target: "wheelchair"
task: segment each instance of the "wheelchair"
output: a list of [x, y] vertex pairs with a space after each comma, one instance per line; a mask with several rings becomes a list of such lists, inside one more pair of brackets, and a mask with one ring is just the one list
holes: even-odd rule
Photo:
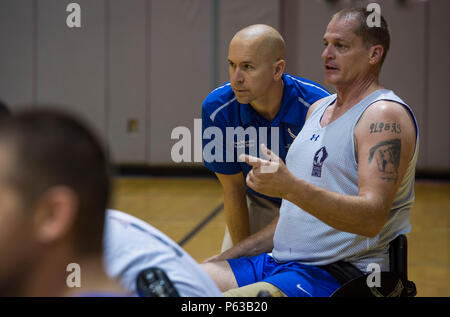
[[408, 280], [407, 269], [407, 239], [405, 235], [399, 235], [390, 243], [389, 250], [390, 269], [389, 272], [380, 272], [380, 287], [368, 287], [367, 279], [370, 274], [359, 273], [357, 277], [349, 278], [349, 275], [345, 276], [337, 274], [343, 282], [343, 285], [332, 294], [331, 297], [413, 297], [417, 295], [417, 290], [414, 282]]

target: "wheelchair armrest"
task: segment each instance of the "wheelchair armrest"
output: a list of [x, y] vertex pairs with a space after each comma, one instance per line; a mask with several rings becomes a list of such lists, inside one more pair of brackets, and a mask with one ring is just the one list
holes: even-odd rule
[[330, 296], [332, 297], [398, 297], [406, 295], [406, 285], [402, 281], [397, 273], [391, 272], [380, 272], [380, 287], [369, 287], [367, 280], [370, 274], [363, 275], [348, 282], [343, 285]]
[[390, 242], [389, 252], [390, 268], [390, 272], [394, 272], [399, 274], [404, 284], [408, 281], [407, 272], [407, 239], [405, 235], [400, 235]]

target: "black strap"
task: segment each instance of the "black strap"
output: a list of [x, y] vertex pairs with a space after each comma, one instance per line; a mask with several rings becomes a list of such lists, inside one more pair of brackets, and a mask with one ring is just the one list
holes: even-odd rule
[[364, 275], [364, 273], [362, 272], [353, 265], [351, 263], [342, 261], [337, 262], [333, 263], [323, 266], [319, 266], [326, 271], [336, 279], [339, 283], [344, 284], [354, 279]]

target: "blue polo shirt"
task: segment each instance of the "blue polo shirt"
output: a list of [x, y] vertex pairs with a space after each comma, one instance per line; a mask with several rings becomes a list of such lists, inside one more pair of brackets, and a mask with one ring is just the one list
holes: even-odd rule
[[[280, 111], [272, 121], [263, 118], [248, 104], [240, 104], [237, 100], [229, 82], [217, 88], [210, 93], [205, 100], [202, 107], [202, 130], [203, 160], [206, 167], [216, 173], [229, 175], [243, 172], [245, 178], [251, 169], [250, 165], [238, 161], [238, 154], [244, 153], [259, 156], [260, 144], [264, 143], [284, 161], [288, 150], [294, 139], [304, 125], [305, 118], [310, 105], [320, 99], [330, 95], [326, 89], [314, 82], [287, 74], [283, 74], [284, 89]], [[254, 191], [247, 186], [246, 191], [280, 203], [282, 199], [265, 196]], [[276, 138], [276, 133], [274, 129], [278, 129], [278, 149], [273, 149], [271, 145], [272, 133]]]

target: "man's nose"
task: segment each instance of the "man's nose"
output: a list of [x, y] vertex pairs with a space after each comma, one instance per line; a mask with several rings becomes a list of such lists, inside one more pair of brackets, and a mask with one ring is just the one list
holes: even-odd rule
[[327, 45], [324, 49], [321, 56], [324, 61], [327, 61], [325, 60], [329, 59], [333, 58], [334, 55], [333, 50], [330, 45]]
[[241, 83], [245, 80], [244, 79], [242, 72], [239, 67], [237, 67], [231, 72], [231, 76], [230, 80], [233, 82], [237, 82]]

